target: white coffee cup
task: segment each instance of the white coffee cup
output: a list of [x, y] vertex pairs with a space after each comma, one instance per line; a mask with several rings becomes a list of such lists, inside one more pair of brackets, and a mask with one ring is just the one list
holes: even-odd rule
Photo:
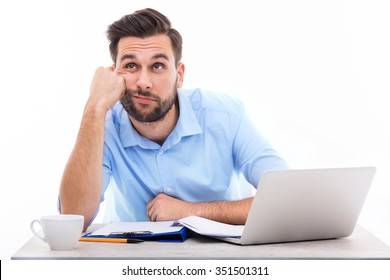
[[[40, 220], [36, 219], [31, 222], [30, 227], [34, 235], [46, 242], [47, 242], [52, 250], [71, 250], [75, 248], [81, 236], [83, 228], [84, 222], [84, 217], [80, 215], [75, 215], [62, 214], [58, 215], [43, 216]], [[41, 227], [43, 231], [43, 235], [37, 232], [34, 227], [34, 223], [38, 223]]]

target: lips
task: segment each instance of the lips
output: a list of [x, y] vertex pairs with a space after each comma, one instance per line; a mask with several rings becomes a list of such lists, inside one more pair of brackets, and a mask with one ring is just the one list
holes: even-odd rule
[[149, 103], [156, 102], [156, 100], [152, 98], [143, 96], [141, 95], [131, 95], [134, 99], [141, 103]]

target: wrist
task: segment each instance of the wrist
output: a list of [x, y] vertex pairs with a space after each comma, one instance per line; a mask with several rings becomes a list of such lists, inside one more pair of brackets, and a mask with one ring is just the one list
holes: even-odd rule
[[203, 217], [206, 218], [203, 203], [191, 203], [192, 206], [190, 211], [190, 215], [193, 216]]
[[105, 106], [97, 104], [94, 102], [90, 100], [86, 103], [83, 114], [85, 118], [85, 116], [89, 116], [93, 118], [100, 119], [102, 118], [105, 119], [107, 113], [110, 108], [108, 108]]

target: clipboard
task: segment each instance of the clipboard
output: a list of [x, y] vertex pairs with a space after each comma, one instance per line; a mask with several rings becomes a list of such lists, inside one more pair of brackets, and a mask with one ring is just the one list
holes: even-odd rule
[[115, 223], [112, 223], [105, 226], [100, 229], [86, 233], [87, 234], [82, 235], [83, 238], [100, 238], [105, 239], [109, 238], [116, 239], [135, 239], [147, 241], [170, 242], [183, 242], [190, 236], [191, 232], [189, 229], [183, 226], [179, 226], [171, 222], [119, 222]]

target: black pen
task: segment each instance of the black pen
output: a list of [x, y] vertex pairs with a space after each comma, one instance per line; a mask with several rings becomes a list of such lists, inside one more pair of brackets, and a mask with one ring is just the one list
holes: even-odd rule
[[150, 231], [132, 231], [130, 232], [112, 232], [108, 235], [111, 236], [127, 236], [142, 235], [146, 235], [154, 233]]

